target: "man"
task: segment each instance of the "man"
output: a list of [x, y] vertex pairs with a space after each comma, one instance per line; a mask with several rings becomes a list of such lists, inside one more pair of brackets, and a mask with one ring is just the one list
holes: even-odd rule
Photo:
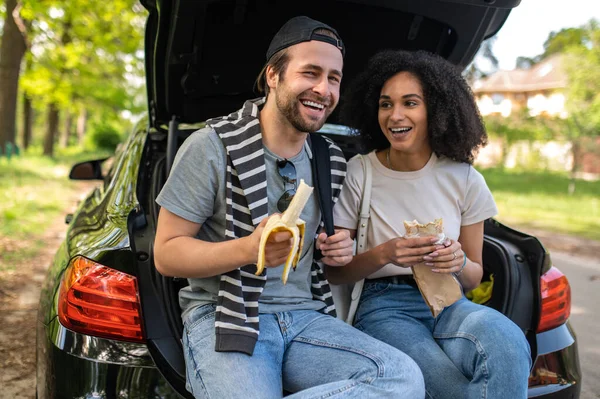
[[[286, 390], [293, 398], [338, 397], [375, 398], [424, 397], [423, 378], [415, 363], [402, 353], [364, 334], [330, 315], [335, 313], [328, 284], [321, 268], [313, 259], [315, 248], [322, 250], [322, 263], [330, 267], [344, 266], [352, 259], [352, 241], [344, 231], [328, 236], [323, 232], [314, 238], [322, 218], [317, 195], [312, 196], [300, 217], [307, 222], [304, 247], [296, 270], [291, 272], [285, 286], [280, 279], [284, 263], [291, 246], [289, 232], [273, 234], [266, 247], [266, 273], [255, 275], [260, 237], [269, 215], [284, 211], [300, 179], [313, 187], [315, 182], [311, 166], [312, 151], [307, 141], [308, 134], [321, 128], [338, 103], [345, 47], [335, 29], [306, 17], [296, 17], [288, 21], [273, 38], [267, 53], [267, 62], [257, 81], [257, 86], [267, 97], [246, 102], [241, 110], [228, 116], [207, 120], [207, 127], [192, 134], [179, 150], [168, 180], [157, 200], [161, 207], [155, 242], [155, 264], [161, 274], [189, 278], [190, 285], [179, 293], [185, 329], [183, 339], [187, 373], [187, 388], [196, 398], [277, 398]], [[345, 171], [345, 164], [341, 150], [330, 141], [333, 195], [337, 199]]]

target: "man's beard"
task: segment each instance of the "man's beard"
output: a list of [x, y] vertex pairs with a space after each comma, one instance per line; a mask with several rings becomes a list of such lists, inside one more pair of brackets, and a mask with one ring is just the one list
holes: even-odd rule
[[329, 105], [332, 103], [332, 99], [327, 99], [313, 94], [305, 96], [307, 99], [316, 101], [326, 106], [323, 117], [317, 120], [309, 118], [303, 117], [300, 108], [302, 105], [298, 99], [303, 95], [297, 96], [293, 96], [290, 91], [282, 87], [279, 87], [276, 97], [276, 104], [279, 111], [289, 122], [294, 128], [301, 132], [315, 132], [322, 128], [322, 127], [332, 111]]

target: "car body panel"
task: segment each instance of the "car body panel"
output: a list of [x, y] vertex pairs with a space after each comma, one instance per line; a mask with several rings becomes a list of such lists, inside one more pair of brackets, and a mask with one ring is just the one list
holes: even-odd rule
[[[182, 398], [161, 375], [154, 365], [145, 345], [128, 343], [98, 338], [72, 332], [61, 325], [55, 318], [48, 326], [38, 321], [38, 340], [37, 347], [38, 365], [37, 376], [38, 382], [36, 391], [38, 399], [53, 398], [57, 399], [86, 398], [111, 398], [134, 399], [160, 398], [177, 399]], [[39, 367], [44, 364], [45, 368]]]
[[537, 343], [538, 353], [530, 379], [529, 397], [549, 399], [578, 398], [580, 394], [582, 377], [576, 339], [575, 334], [569, 322], [556, 328], [537, 335]]

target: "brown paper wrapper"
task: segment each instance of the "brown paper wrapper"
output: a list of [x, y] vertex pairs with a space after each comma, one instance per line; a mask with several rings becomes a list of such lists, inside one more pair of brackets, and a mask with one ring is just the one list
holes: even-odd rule
[[[424, 264], [424, 262], [415, 265], [411, 268], [416, 282], [423, 298], [430, 309], [434, 318], [438, 316], [444, 308], [451, 305], [457, 301], [462, 297], [462, 289], [460, 284], [452, 274], [445, 274], [435, 273], [431, 271], [431, 267]], [[440, 244], [445, 238], [443, 231], [443, 222], [441, 218], [428, 223], [424, 225], [419, 223], [415, 220], [411, 222], [404, 221], [407, 238], [431, 236], [438, 236]]]

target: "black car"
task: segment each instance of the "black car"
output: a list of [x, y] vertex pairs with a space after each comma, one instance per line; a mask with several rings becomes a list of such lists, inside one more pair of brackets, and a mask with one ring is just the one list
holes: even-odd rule
[[[182, 326], [177, 297], [179, 289], [187, 284], [186, 279], [166, 278], [155, 270], [152, 254], [158, 210], [155, 199], [165, 180], [178, 147], [206, 118], [223, 115], [239, 108], [245, 99], [257, 97], [253, 92], [254, 79], [261, 69], [270, 38], [285, 21], [294, 15], [306, 15], [333, 25], [343, 38], [348, 50], [344, 67], [344, 81], [351, 81], [372, 53], [386, 48], [423, 49], [440, 54], [462, 69], [470, 62], [483, 40], [495, 34], [520, 0], [256, 0], [141, 0], [149, 12], [145, 36], [148, 114], [108, 161], [98, 160], [74, 165], [70, 176], [74, 179], [102, 179], [102, 185], [89, 194], [72, 216], [66, 237], [51, 264], [41, 292], [37, 328], [37, 398], [168, 398], [191, 397], [185, 388], [185, 371], [181, 342]], [[570, 312], [570, 286], [564, 275], [552, 265], [549, 255], [537, 239], [490, 220], [485, 223], [484, 263], [487, 274], [495, 277], [492, 297], [487, 304], [508, 316], [521, 327], [531, 346], [534, 365], [531, 373], [529, 397], [579, 398], [581, 379], [576, 339], [568, 320]], [[322, 133], [335, 139], [349, 157], [359, 151], [356, 138], [346, 135], [334, 112]]]

